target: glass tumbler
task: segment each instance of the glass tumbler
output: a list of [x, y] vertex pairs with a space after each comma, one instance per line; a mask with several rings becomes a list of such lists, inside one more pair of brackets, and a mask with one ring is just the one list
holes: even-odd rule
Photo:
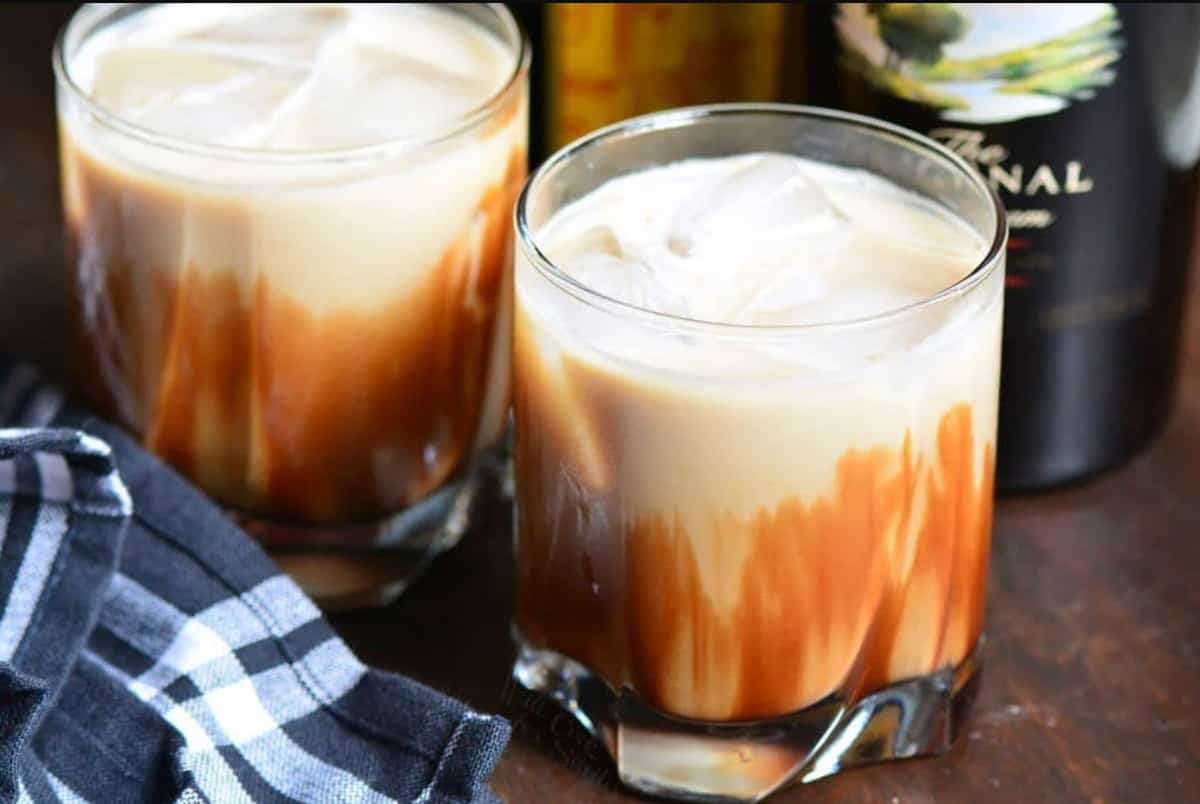
[[[814, 108], [755, 104], [688, 108], [639, 117], [599, 131], [560, 150], [531, 176], [518, 202], [514, 329], [516, 544], [515, 680], [556, 699], [608, 748], [626, 785], [651, 793], [697, 800], [754, 801], [791, 782], [813, 780], [858, 764], [946, 751], [972, 693], [982, 632], [992, 508], [1006, 224], [1003, 208], [974, 170], [946, 148], [917, 134], [876, 120]], [[676, 161], [764, 152], [788, 154], [872, 173], [937, 206], [979, 235], [987, 254], [956, 283], [912, 304], [868, 317], [795, 326], [708, 323], [643, 309], [600, 293], [548, 259], [539, 235], [555, 213], [611, 179]]]
[[[509, 11], [501, 5], [451, 4], [436, 10], [456, 26], [478, 29], [502, 45], [508, 63], [500, 88], [481, 105], [416, 136], [338, 148], [286, 149], [205, 144], [150, 128], [95, 99], [82, 79], [89, 43], [155, 8], [136, 4], [84, 6], [65, 28], [55, 51], [63, 201], [76, 322], [77, 389], [92, 405], [139, 436], [143, 443], [233, 513], [326, 606], [373, 604], [393, 598], [434, 555], [458, 542], [507, 420], [511, 318], [511, 208], [526, 172], [529, 46]], [[230, 108], [214, 110], [233, 114], [245, 97], [230, 91]], [[278, 37], [303, 34], [302, 20]], [[182, 57], [165, 45], [163, 59]]]

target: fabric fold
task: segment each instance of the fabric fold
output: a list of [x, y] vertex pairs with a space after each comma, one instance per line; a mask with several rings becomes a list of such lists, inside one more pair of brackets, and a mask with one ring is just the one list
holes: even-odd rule
[[128, 493], [116, 475], [109, 448], [97, 439], [66, 429], [0, 429], [0, 801], [16, 800], [17, 784], [33, 735], [37, 733], [76, 664], [93, 627], [113, 575], [131, 505]]
[[[60, 394], [37, 383], [26, 370], [0, 369], [0, 412], [26, 429], [0, 430], [0, 603], [0, 656], [32, 686], [0, 711], [0, 762], [11, 745], [22, 801], [386, 802], [496, 802], [486, 783], [509, 736], [508, 724], [408, 679], [362, 666], [309, 599], [225, 513], [116, 427], [76, 409], [59, 409]], [[2, 730], [11, 722], [33, 728], [19, 741]]]
[[27, 747], [48, 695], [46, 682], [21, 673], [9, 664], [0, 664], [0, 801], [11, 801], [17, 798], [19, 790], [17, 782]]

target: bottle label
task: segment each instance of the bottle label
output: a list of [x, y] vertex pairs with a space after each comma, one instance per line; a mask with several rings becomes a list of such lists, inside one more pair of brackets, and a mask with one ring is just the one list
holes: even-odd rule
[[1021, 4], [845, 3], [838, 6], [834, 22], [846, 76], [855, 77], [867, 112], [926, 133], [972, 163], [1004, 201], [1009, 219], [1006, 339], [1124, 320], [1147, 310], [1158, 260], [1157, 249], [1165, 169], [1159, 157], [1151, 111], [1147, 105], [1138, 31], [1113, 3]]

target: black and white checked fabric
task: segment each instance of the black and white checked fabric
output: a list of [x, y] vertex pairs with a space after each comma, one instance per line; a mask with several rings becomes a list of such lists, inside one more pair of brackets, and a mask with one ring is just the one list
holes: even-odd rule
[[404, 678], [371, 670], [358, 661], [301, 591], [221, 511], [111, 425], [63, 407], [63, 397], [27, 367], [0, 364], [0, 802], [231, 804], [274, 801], [449, 804], [497, 801], [485, 784], [508, 738], [509, 725]]

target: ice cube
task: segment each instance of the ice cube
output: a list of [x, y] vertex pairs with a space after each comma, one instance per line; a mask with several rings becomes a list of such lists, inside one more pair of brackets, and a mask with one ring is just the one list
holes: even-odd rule
[[832, 284], [828, 277], [814, 271], [796, 270], [780, 270], [756, 290], [746, 297], [741, 307], [729, 312], [728, 319], [734, 323], [761, 325], [781, 325], [803, 323], [810, 318], [814, 309], [824, 305], [831, 295]]
[[184, 92], [211, 89], [242, 75], [247, 67], [246, 62], [166, 47], [142, 46], [128, 46], [109, 50], [97, 59], [91, 87], [92, 96], [105, 107], [133, 112], [171, 102]]
[[442, 72], [463, 76], [488, 76], [494, 91], [507, 76], [512, 66], [512, 54], [496, 37], [479, 29], [476, 36], [464, 36], [457, 13], [433, 6], [411, 5], [394, 5], [387, 14], [365, 14], [357, 9], [351, 20], [349, 37], [366, 47], [415, 59]]
[[292, 149], [354, 147], [406, 136], [421, 135], [485, 102], [492, 88], [484, 78], [453, 73], [414, 58], [343, 39], [327, 44], [313, 70], [306, 100], [272, 135], [270, 143], [275, 148]]
[[204, 143], [240, 146], [259, 145], [276, 112], [303, 86], [304, 72], [253, 64], [237, 58], [185, 50], [139, 46], [112, 49], [97, 62], [92, 94], [105, 106], [118, 109], [130, 119], [152, 130]]
[[175, 98], [173, 102], [153, 107], [136, 116], [137, 121], [156, 130], [211, 144], [244, 147], [260, 146], [273, 125], [273, 119], [303, 87], [302, 79], [294, 75], [263, 69], [247, 73], [202, 91], [188, 91]]
[[667, 250], [677, 262], [672, 271], [677, 275], [690, 274], [693, 286], [703, 281], [705, 291], [692, 297], [694, 311], [700, 318], [735, 323], [795, 323], [787, 312], [792, 306], [817, 302], [827, 294], [828, 284], [822, 274], [829, 257], [843, 248], [849, 229], [846, 217], [791, 158], [775, 154], [752, 157], [732, 173], [703, 183], [674, 214], [667, 237]]
[[223, 15], [218, 22], [180, 36], [177, 41], [181, 46], [258, 62], [307, 68], [315, 61], [322, 46], [347, 26], [350, 14], [348, 9], [331, 6], [298, 6], [276, 5], [269, 8], [252, 8]]
[[555, 260], [567, 262], [579, 257], [592, 254], [602, 254], [621, 258], [626, 252], [612, 227], [605, 225], [595, 225], [572, 237], [556, 244], [553, 254]]
[[650, 266], [627, 255], [595, 251], [575, 254], [563, 261], [569, 274], [586, 287], [611, 298], [645, 309], [678, 316], [687, 316], [690, 312], [685, 298], [675, 290], [662, 282]]
[[822, 238], [832, 238], [846, 218], [813, 181], [803, 171], [795, 160], [779, 154], [765, 154], [754, 159], [730, 174], [706, 183], [679, 208], [672, 221], [668, 244], [673, 253], [685, 257], [716, 251], [727, 253], [736, 249], [751, 255], [762, 240], [819, 244]]

